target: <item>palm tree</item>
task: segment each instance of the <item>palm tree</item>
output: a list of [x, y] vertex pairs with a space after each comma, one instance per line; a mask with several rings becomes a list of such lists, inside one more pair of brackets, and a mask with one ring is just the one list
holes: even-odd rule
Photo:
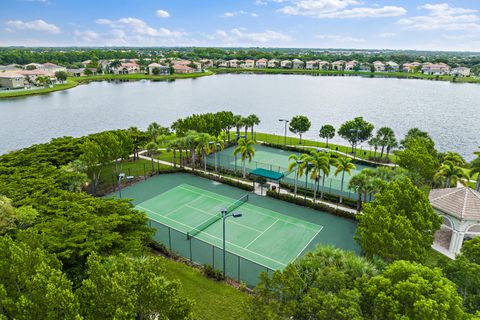
[[[341, 173], [342, 173], [341, 184], [341, 192], [343, 192], [344, 181], [345, 173], [347, 173], [350, 175], [352, 174], [352, 170], [356, 169], [356, 166], [352, 163], [352, 159], [348, 157], [342, 157], [344, 158], [339, 158], [337, 161], [336, 170], [334, 174], [336, 176]], [[340, 198], [339, 203], [343, 203], [343, 197], [341, 194]]]
[[197, 143], [196, 148], [199, 153], [201, 152], [204, 165], [204, 171], [207, 171], [207, 161], [206, 159], [208, 154], [210, 154], [211, 150], [211, 142], [212, 138], [209, 134], [205, 133], [201, 133], [197, 135], [196, 142]]
[[374, 148], [374, 159], [376, 159], [376, 157], [377, 151], [380, 145], [380, 139], [377, 137], [372, 137], [368, 142], [368, 144]]
[[367, 195], [371, 189], [372, 178], [371, 178], [370, 174], [366, 170], [372, 171], [368, 169], [364, 169], [363, 171], [356, 175], [352, 177], [352, 178], [349, 183], [349, 188], [358, 194], [357, 209], [357, 211], [360, 211], [362, 206], [362, 193], [364, 196], [364, 201], [365, 203], [367, 199]]
[[445, 183], [446, 188], [450, 188], [452, 180], [457, 181], [465, 185], [466, 183], [465, 179], [467, 179], [468, 178], [463, 169], [457, 166], [453, 162], [446, 160], [441, 166], [437, 172], [434, 177], [437, 179], [441, 178], [445, 178], [446, 180], [446, 185]]
[[238, 140], [237, 146], [234, 150], [234, 155], [240, 154], [241, 156], [242, 161], [243, 165], [243, 178], [246, 178], [246, 160], [248, 159], [250, 163], [252, 159], [255, 154], [255, 148], [254, 150], [255, 141], [251, 140], [247, 140], [243, 138], [242, 138]]
[[381, 127], [377, 132], [376, 137], [378, 138], [380, 146], [381, 146], [381, 153], [380, 158], [382, 158], [384, 153], [385, 148], [389, 145], [390, 142], [396, 140], [394, 132], [391, 128], [387, 127]]
[[313, 200], [316, 204], [316, 196], [320, 179], [323, 172], [322, 196], [323, 198], [323, 191], [324, 187], [325, 175], [329, 175], [330, 165], [330, 154], [325, 153], [316, 151], [312, 151], [310, 155], [307, 159], [307, 162], [311, 163], [311, 169], [310, 178], [315, 181], [314, 188], [314, 195]]
[[213, 143], [211, 147], [211, 151], [214, 152], [215, 152], [215, 169], [216, 173], [218, 171], [217, 168], [218, 165], [217, 160], [217, 154], [218, 152], [223, 150], [225, 145], [224, 132], [223, 132], [217, 137], [212, 137], [212, 141]]
[[257, 140], [255, 139], [254, 138], [254, 127], [255, 125], [259, 125], [261, 121], [260, 121], [259, 117], [255, 114], [252, 114], [247, 117], [251, 130], [251, 139]]
[[394, 137], [388, 141], [387, 146], [387, 151], [386, 158], [388, 159], [391, 150], [398, 147], [398, 143], [395, 137]]
[[155, 170], [154, 161], [154, 156], [158, 150], [158, 146], [156, 142], [154, 141], [150, 141], [145, 147], [151, 159], [152, 170], [151, 174], [154, 175]]
[[195, 150], [197, 145], [197, 132], [193, 131], [189, 131], [185, 137], [184, 138], [184, 142], [186, 149], [190, 150], [191, 164], [192, 170], [195, 170], [195, 166], [196, 156]]
[[449, 161], [453, 163], [454, 165], [459, 166], [465, 164], [465, 161], [461, 155], [455, 152], [453, 152], [449, 151], [444, 157], [444, 161]]
[[155, 140], [159, 133], [159, 131], [161, 127], [157, 122], [153, 122], [148, 126], [147, 130], [152, 140]]
[[[168, 149], [166, 150], [172, 150], [173, 152], [173, 166], [176, 167], [176, 154], [177, 150], [181, 150], [181, 138], [177, 138], [177, 139], [170, 140], [168, 144]], [[181, 165], [181, 161], [180, 159], [180, 163]]]
[[302, 176], [303, 174], [303, 169], [302, 165], [304, 161], [308, 156], [307, 154], [301, 154], [303, 155], [299, 156], [296, 154], [291, 154], [288, 159], [291, 161], [288, 166], [288, 171], [291, 172], [295, 170], [294, 187], [294, 194], [295, 198], [297, 196], [298, 182], [298, 178]]
[[473, 178], [475, 174], [478, 174], [475, 191], [480, 191], [480, 152], [479, 152], [474, 153], [479, 155], [478, 156], [475, 160], [472, 161], [471, 165], [470, 178]]
[[240, 115], [234, 115], [233, 119], [233, 123], [236, 129], [237, 140], [240, 139], [240, 128], [243, 127], [244, 123], [243, 122], [243, 117]]

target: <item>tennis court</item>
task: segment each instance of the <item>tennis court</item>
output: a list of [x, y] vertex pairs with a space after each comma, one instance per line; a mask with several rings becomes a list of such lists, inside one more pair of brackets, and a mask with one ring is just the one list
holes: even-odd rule
[[[296, 172], [288, 172], [288, 166], [291, 161], [287, 158], [292, 154], [300, 155], [300, 153], [279, 149], [257, 144], [255, 147], [255, 156], [251, 162], [246, 162], [247, 173], [256, 168], [261, 168], [269, 170], [281, 172], [285, 174], [284, 182], [294, 184]], [[356, 169], [352, 170], [352, 175], [345, 174], [343, 189], [340, 175], [336, 176], [334, 174], [336, 168], [331, 165], [330, 173], [325, 180], [325, 192], [355, 199], [359, 196], [348, 189], [348, 184], [351, 178], [368, 166], [355, 164]], [[239, 172], [243, 170], [242, 163], [240, 157], [235, 158], [233, 154], [234, 147], [230, 147], [208, 157], [208, 162], [211, 167], [214, 167], [216, 162], [218, 167]], [[313, 180], [307, 178], [307, 188], [313, 188]], [[305, 177], [301, 178], [298, 185], [305, 186]], [[305, 154], [314, 149], [308, 148], [305, 150]]]
[[[222, 248], [222, 227], [221, 210], [230, 208], [229, 212], [239, 212], [243, 215], [238, 218], [229, 217], [226, 221], [226, 250], [232, 253], [252, 261], [273, 270], [282, 269], [290, 262], [296, 259], [310, 244], [322, 230], [323, 226], [257, 206], [247, 201], [246, 202], [219, 194], [188, 184], [182, 184], [136, 205], [136, 208], [146, 213], [150, 219], [171, 227], [185, 234], [190, 233], [196, 238], [219, 248]], [[188, 251], [189, 240], [184, 236], [184, 249]]]

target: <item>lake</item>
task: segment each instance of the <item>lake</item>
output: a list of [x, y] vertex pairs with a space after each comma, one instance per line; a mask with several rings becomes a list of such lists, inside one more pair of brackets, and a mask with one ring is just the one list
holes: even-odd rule
[[[177, 119], [191, 114], [229, 110], [242, 115], [257, 114], [262, 122], [258, 129], [263, 132], [283, 134], [284, 124], [278, 122], [278, 118], [288, 118], [300, 114], [308, 116], [312, 123], [312, 128], [304, 137], [317, 139], [320, 126], [329, 123], [337, 127], [345, 121], [360, 115], [377, 127], [391, 126], [400, 138], [412, 127], [418, 127], [429, 132], [436, 142], [439, 149], [457, 151], [470, 160], [480, 144], [480, 85], [451, 83], [438, 81], [344, 76], [225, 74], [193, 79], [184, 79], [173, 81], [94, 82], [68, 90], [37, 96], [0, 100], [0, 153], [48, 141], [53, 137], [66, 136], [80, 136], [104, 130], [134, 126], [145, 129], [153, 120], [167, 126]], [[337, 136], [333, 141], [344, 142]]]

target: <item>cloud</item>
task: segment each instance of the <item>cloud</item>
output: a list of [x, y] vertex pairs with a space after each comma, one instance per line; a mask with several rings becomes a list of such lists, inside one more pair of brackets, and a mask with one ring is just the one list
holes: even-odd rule
[[377, 6], [369, 7], [363, 6], [364, 2], [353, 0], [295, 0], [292, 5], [286, 6], [277, 10], [287, 15], [311, 16], [317, 18], [339, 18], [367, 18], [392, 17], [404, 15], [407, 11], [403, 7], [395, 6], [385, 6], [381, 7]]
[[44, 20], [39, 19], [37, 20], [30, 21], [14, 20], [10, 20], [5, 23], [8, 31], [19, 30], [24, 30], [44, 32], [52, 34], [58, 34], [61, 32], [59, 27], [56, 26], [56, 25], [45, 22]]
[[401, 19], [397, 22], [405, 29], [411, 29], [428, 31], [435, 30], [455, 31], [462, 30], [470, 32], [480, 32], [480, 23], [479, 25], [480, 18], [477, 13], [478, 11], [474, 9], [459, 8], [453, 7], [445, 3], [440, 4], [425, 4], [418, 9], [427, 11], [427, 14], [422, 16], [417, 16]]
[[282, 33], [270, 30], [266, 30], [262, 32], [249, 32], [244, 28], [235, 28], [227, 31], [225, 30], [217, 30], [214, 35], [208, 36], [209, 40], [218, 40], [225, 45], [245, 45], [249, 46], [262, 45], [273, 44], [277, 45], [281, 43], [286, 43], [292, 40], [290, 36]]
[[166, 18], [170, 17], [170, 16], [169, 12], [168, 12], [164, 10], [160, 10], [160, 9], [156, 11], [156, 15], [161, 18]]
[[160, 37], [179, 38], [187, 34], [180, 31], [172, 31], [169, 29], [163, 27], [156, 29], [150, 26], [142, 20], [137, 18], [128, 17], [112, 21], [108, 19], [97, 19], [95, 23], [102, 25], [107, 25], [115, 29], [123, 29], [132, 34], [141, 36]]
[[365, 39], [361, 38], [356, 38], [351, 36], [335, 35], [315, 35], [315, 38], [325, 40], [330, 40], [339, 43], [358, 43], [365, 42]]
[[230, 12], [226, 12], [222, 15], [219, 17], [224, 18], [230, 18], [243, 15], [247, 15], [251, 17], [258, 17], [258, 14], [251, 12], [249, 12], [241, 10], [240, 11]]
[[386, 32], [384, 33], [382, 33], [378, 34], [378, 37], [383, 38], [391, 38], [396, 36], [397, 35], [396, 33]]

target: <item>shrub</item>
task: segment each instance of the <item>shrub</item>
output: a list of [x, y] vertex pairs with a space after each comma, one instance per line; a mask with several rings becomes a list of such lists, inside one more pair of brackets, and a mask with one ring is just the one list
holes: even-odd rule
[[202, 271], [204, 275], [208, 277], [217, 281], [221, 281], [225, 279], [222, 272], [214, 268], [213, 266], [209, 265], [204, 265]]

